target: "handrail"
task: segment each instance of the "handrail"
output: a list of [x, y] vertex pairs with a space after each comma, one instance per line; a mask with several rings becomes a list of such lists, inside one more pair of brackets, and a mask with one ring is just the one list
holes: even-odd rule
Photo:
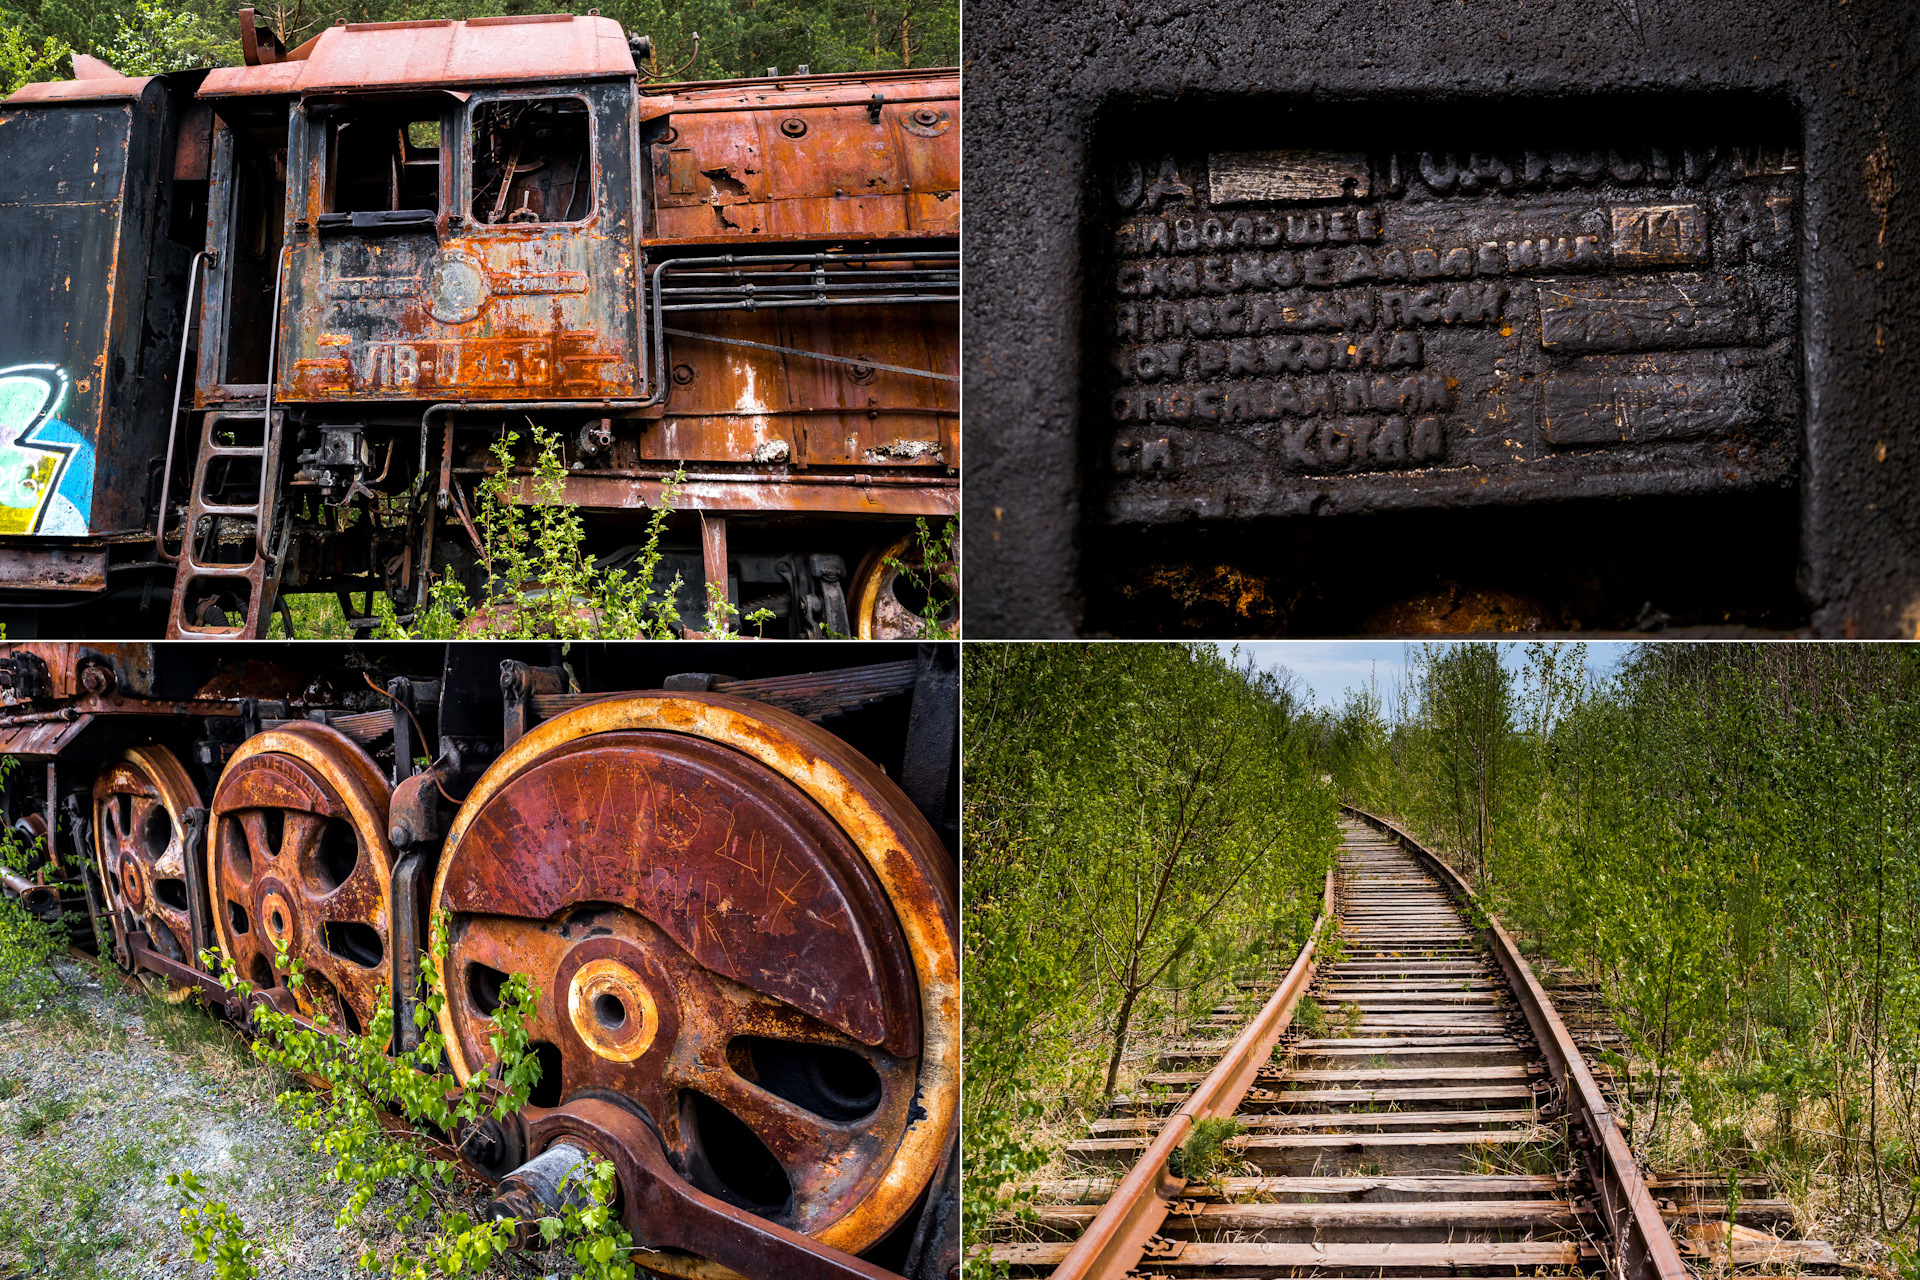
[[[1565, 1026], [1511, 937], [1491, 913], [1485, 913], [1493, 950], [1528, 1021], [1554, 1081], [1594, 1141], [1582, 1146], [1603, 1218], [1612, 1226], [1621, 1280], [1687, 1280], [1689, 1275], [1611, 1110]], [[1454, 897], [1464, 904], [1478, 904], [1474, 894], [1459, 874], [1395, 823], [1344, 803], [1342, 810], [1395, 839], [1400, 847], [1429, 865]]]
[[[203, 250], [196, 253], [190, 265], [183, 333], [163, 471], [163, 480], [155, 532], [155, 547], [159, 558], [170, 563], [178, 563], [181, 557], [170, 553], [165, 547], [164, 532], [182, 394], [184, 389], [187, 357], [196, 327], [193, 305], [196, 283], [200, 279], [207, 253]], [[186, 533], [183, 529], [183, 544]]]
[[1317, 943], [1334, 919], [1334, 869], [1328, 868], [1322, 914], [1282, 984], [1236, 1039], [1226, 1054], [1164, 1126], [1052, 1274], [1051, 1280], [1118, 1280], [1139, 1266], [1148, 1243], [1158, 1232], [1173, 1204], [1185, 1189], [1185, 1181], [1171, 1177], [1167, 1163], [1196, 1119], [1233, 1115], [1268, 1058], [1313, 979]]

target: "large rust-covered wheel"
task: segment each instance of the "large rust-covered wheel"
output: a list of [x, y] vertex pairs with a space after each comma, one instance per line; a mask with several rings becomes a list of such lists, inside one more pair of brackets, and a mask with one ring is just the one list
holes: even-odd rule
[[636, 694], [591, 703], [537, 727], [494, 763], [461, 807], [447, 839], [431, 902], [451, 918], [443, 1026], [454, 1070], [463, 1079], [494, 1059], [487, 1042], [506, 976], [525, 972], [542, 993], [530, 1031], [544, 1068], [533, 1101], [549, 1107], [588, 1095], [644, 1106], [680, 1173], [706, 1192], [852, 1253], [871, 1246], [903, 1218], [937, 1170], [958, 1104], [958, 994], [952, 864], [917, 809], [871, 762], [814, 724], [761, 704], [717, 694]]
[[176, 756], [164, 746], [151, 745], [131, 748], [98, 775], [93, 789], [94, 821], [100, 871], [116, 931], [145, 930], [155, 951], [181, 963], [193, 963], [187, 872], [186, 815], [201, 803], [198, 790]]
[[293, 997], [303, 1016], [325, 1015], [331, 1025], [359, 1033], [372, 1023], [378, 988], [391, 985], [389, 901], [393, 853], [387, 837], [390, 785], [364, 750], [338, 730], [316, 724], [296, 724], [262, 732], [244, 742], [226, 766], [215, 793], [207, 855], [216, 931], [223, 954], [260, 990], [283, 985], [287, 974], [278, 954], [304, 961], [305, 979]]
[[[916, 544], [916, 535], [908, 535], [889, 545], [868, 552], [855, 572], [849, 597], [851, 617], [857, 639], [921, 639], [930, 615], [935, 624], [950, 631], [957, 627], [959, 615], [958, 572], [951, 562], [927, 567], [926, 558]], [[910, 575], [901, 571], [900, 565], [913, 571]]]

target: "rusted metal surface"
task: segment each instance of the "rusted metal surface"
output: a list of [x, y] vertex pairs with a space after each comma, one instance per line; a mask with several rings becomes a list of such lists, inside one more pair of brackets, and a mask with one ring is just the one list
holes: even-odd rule
[[117, 763], [100, 772], [92, 791], [99, 871], [111, 911], [113, 927], [125, 946], [132, 931], [144, 931], [153, 950], [191, 968], [195, 951], [186, 859], [200, 854], [188, 846], [187, 814], [202, 804], [196, 786], [177, 758], [163, 746], [130, 748]]
[[1794, 474], [1798, 398], [1796, 252], [1801, 160], [1790, 132], [1757, 117], [1738, 125], [1689, 121], [1677, 143], [1622, 136], [1584, 150], [1506, 150], [1463, 132], [1459, 150], [1255, 150], [1225, 140], [1210, 150], [1144, 139], [1114, 160], [1098, 264], [1111, 432], [1103, 519], [1125, 524], [1531, 501], [1554, 497], [1711, 492], [1782, 483]]
[[126, 77], [116, 76], [77, 78], [72, 80], [26, 84], [0, 102], [0, 106], [21, 106], [38, 103], [58, 102], [62, 103], [133, 100], [142, 96], [152, 77]]
[[0, 643], [0, 720], [12, 704], [47, 698], [80, 698], [84, 711], [104, 710], [102, 703], [118, 692], [136, 696], [151, 695], [155, 658], [153, 645], [138, 643], [46, 643], [17, 641]]
[[[958, 514], [959, 488], [955, 480], [914, 478], [910, 480], [859, 473], [811, 477], [697, 479], [675, 486], [675, 505], [680, 509], [738, 512], [784, 511], [796, 514], [836, 514], [938, 517]], [[663, 501], [668, 478], [642, 473], [631, 477], [614, 474], [574, 473], [565, 478], [565, 500], [587, 509], [604, 511], [657, 509]], [[530, 480], [520, 479], [518, 493], [523, 501], [530, 492]]]
[[[126, 419], [74, 428], [95, 453], [34, 455], [40, 504], [21, 517], [23, 536], [152, 533], [138, 560], [93, 542], [22, 556], [0, 579], [41, 629], [114, 627], [113, 601], [139, 599], [140, 624], [175, 638], [264, 634], [278, 591], [388, 591], [406, 609], [448, 559], [467, 577], [474, 483], [502, 426], [556, 430], [567, 469], [563, 499], [602, 516], [660, 506], [676, 468], [702, 470], [673, 499], [680, 510], [809, 516], [950, 517], [958, 508], [958, 76], [941, 70], [640, 88], [625, 34], [611, 19], [560, 16], [338, 25], [291, 51], [243, 14], [249, 65], [155, 78], [139, 99], [46, 103], [0, 115], [0, 130], [127, 129], [126, 170], [91, 174], [87, 217], [116, 235], [20, 225], [22, 260], [58, 257], [59, 296], [36, 269], [17, 279], [64, 344], [78, 336], [91, 368], [9, 369], [47, 392], [40, 398]], [[845, 526], [812, 521], [793, 553], [850, 564], [897, 528], [848, 539]], [[743, 599], [808, 595], [810, 580], [753, 578], [732, 558], [712, 579], [738, 582]], [[774, 616], [791, 636], [818, 633], [819, 620], [797, 606]], [[178, 385], [122, 372], [159, 366], [163, 349]], [[100, 467], [149, 481], [87, 488]], [[125, 378], [135, 387], [123, 413], [104, 386]], [[105, 67], [84, 83], [122, 91]], [[618, 521], [601, 521], [589, 537], [613, 540]], [[140, 299], [112, 283], [146, 278]], [[60, 613], [54, 595], [93, 603]], [[724, 193], [701, 200], [681, 178]], [[45, 217], [80, 217], [63, 199]], [[197, 350], [189, 400], [183, 361]]]
[[[1644, 1181], [1638, 1163], [1621, 1132], [1613, 1112], [1562, 1020], [1519, 950], [1498, 919], [1489, 913], [1485, 916], [1490, 945], [1525, 1016], [1553, 1078], [1591, 1142], [1583, 1150], [1611, 1251], [1610, 1267], [1631, 1280], [1685, 1280], [1690, 1274]], [[1476, 903], [1471, 889], [1454, 870], [1394, 823], [1344, 803], [1342, 810], [1386, 835], [1427, 866], [1463, 906]]]
[[258, 989], [285, 986], [278, 950], [305, 963], [307, 978], [293, 997], [302, 1017], [326, 1016], [332, 1025], [358, 1031], [371, 1025], [381, 988], [390, 988], [391, 933], [389, 915], [393, 854], [388, 838], [389, 785], [360, 747], [338, 730], [311, 723], [293, 724], [254, 735], [229, 760], [212, 802], [213, 828], [206, 855], [220, 949]]
[[930, 613], [932, 623], [957, 636], [961, 618], [958, 564], [952, 561], [930, 565], [918, 546], [917, 534], [906, 535], [890, 545], [871, 549], [854, 574], [850, 602], [856, 637], [863, 640], [917, 639], [926, 631]]
[[1170, 1175], [1167, 1160], [1181, 1146], [1195, 1120], [1232, 1115], [1263, 1068], [1313, 978], [1319, 941], [1334, 920], [1334, 871], [1328, 869], [1322, 911], [1312, 934], [1282, 981], [1256, 1017], [1240, 1032], [1220, 1061], [1168, 1121], [1053, 1273], [1054, 1280], [1116, 1280], [1141, 1266], [1149, 1241], [1154, 1238], [1187, 1183]]
[[[917, 690], [899, 788], [847, 743], [771, 706], [711, 693], [628, 695], [566, 711], [499, 753], [500, 671], [514, 668], [524, 709], [568, 686], [568, 672], [502, 659], [525, 649], [449, 649], [438, 681], [398, 675], [335, 686], [343, 657], [352, 669], [381, 654], [415, 672], [419, 648], [326, 647], [231, 661], [146, 645], [0, 644], [16, 727], [69, 726], [91, 706], [124, 720], [97, 731], [116, 743], [150, 733], [193, 745], [191, 757], [143, 746], [96, 773], [92, 753], [31, 772], [24, 836], [52, 831], [38, 797], [69, 797], [61, 826], [95, 855], [106, 877], [98, 905], [63, 864], [0, 885], [41, 911], [93, 918], [102, 955], [199, 993], [236, 1021], [260, 1007], [354, 1031], [371, 1024], [380, 987], [394, 993], [397, 1048], [410, 1048], [429, 906], [454, 907], [453, 1004], [464, 1022], [449, 1055], [464, 1072], [484, 1063], [488, 973], [528, 972], [543, 992], [533, 1030], [551, 1097], [462, 1138], [461, 1158], [490, 1180], [582, 1125], [594, 1106], [617, 1094], [622, 1116], [643, 1105], [665, 1136], [605, 1151], [622, 1169], [622, 1213], [662, 1258], [663, 1273], [705, 1280], [784, 1272], [880, 1277], [884, 1271], [836, 1252], [868, 1248], [919, 1212], [918, 1235], [939, 1242], [919, 1205], [953, 1147], [959, 1075], [954, 863], [920, 812], [941, 813], [955, 725], [935, 694], [920, 698], [915, 663], [724, 682], [827, 716]], [[393, 709], [354, 711], [376, 689], [401, 698], [424, 719], [395, 750], [433, 752], [438, 764], [395, 790], [344, 730], [377, 740], [402, 722]], [[260, 989], [249, 1002], [228, 999], [199, 953], [213, 945]], [[590, 690], [631, 656], [601, 645], [572, 651], [578, 680]], [[303, 990], [287, 988], [274, 941], [307, 969]], [[442, 848], [449, 795], [470, 794]], [[667, 1180], [639, 1206], [639, 1168]], [[182, 759], [216, 782], [206, 806]], [[752, 661], [748, 670], [792, 670], [797, 664]], [[250, 738], [214, 721], [239, 717]]]
[[[927, 300], [948, 293], [936, 264], [898, 252], [863, 261], [857, 251], [777, 261], [776, 243], [831, 237], [843, 244], [952, 238], [959, 231], [958, 77], [917, 73], [676, 87], [669, 129], [652, 148], [652, 204], [647, 239], [656, 327], [675, 329], [656, 362], [667, 415], [642, 438], [642, 457], [701, 461], [748, 459], [795, 469], [832, 465], [925, 468], [957, 467], [957, 386], [876, 366], [958, 374], [957, 328], [947, 307]], [[689, 254], [703, 244], [753, 246], [743, 265]], [[854, 306], [862, 289], [903, 299], [883, 306]], [[814, 350], [866, 362], [846, 365], [792, 354]], [[799, 306], [804, 286], [835, 304]]]
[[214, 69], [201, 87], [201, 96], [210, 100], [249, 96], [473, 86], [578, 79], [632, 77], [636, 70], [623, 28], [611, 19], [590, 16], [534, 15], [379, 23], [346, 23], [323, 30], [303, 59]]
[[106, 572], [108, 557], [105, 547], [47, 545], [9, 547], [0, 558], [0, 588], [38, 591], [89, 592], [104, 590], [107, 584]]
[[[633, 1113], [602, 1099], [583, 1099], [564, 1108], [530, 1118], [530, 1142], [545, 1150], [571, 1145], [570, 1164], [592, 1153], [613, 1161], [620, 1185], [621, 1218], [640, 1244], [651, 1250], [679, 1249], [712, 1259], [746, 1276], [791, 1276], [798, 1280], [893, 1280], [891, 1273], [689, 1185], [670, 1162], [653, 1130]], [[524, 1219], [547, 1216], [554, 1207], [509, 1189], [506, 1199], [494, 1203]]]
[[958, 339], [945, 298], [957, 302], [958, 280], [953, 254], [839, 253], [824, 255], [759, 254], [666, 259], [653, 266], [650, 280], [655, 368], [666, 403], [665, 417], [641, 439], [641, 456], [696, 461], [740, 459], [793, 466], [953, 467], [958, 394]]
[[[528, 1033], [560, 1050], [552, 1087], [563, 1097], [600, 1087], [636, 1100], [660, 1120], [669, 1145], [691, 1171], [710, 1160], [712, 1189], [749, 1190], [711, 1119], [686, 1101], [692, 1090], [744, 1122], [788, 1173], [792, 1194], [758, 1199], [790, 1226], [811, 1231], [842, 1215], [865, 1193], [908, 1120], [919, 1035], [909, 960], [879, 890], [855, 849], [798, 791], [732, 751], [672, 735], [612, 733], [588, 736], [538, 759], [487, 801], [443, 862], [437, 904], [454, 913], [452, 1009], [468, 1062], [485, 1061], [486, 1005], [475, 1001], [476, 973], [528, 972], [550, 993]], [[792, 1056], [813, 1074], [855, 1057], [872, 1086], [810, 1107], [755, 1086], [741, 1037], [779, 1042], [782, 1058], [760, 1071], [787, 1070]]]
[[55, 713], [50, 718], [28, 723], [0, 723], [0, 753], [25, 758], [56, 758], [92, 721], [88, 715]]
[[565, 1101], [584, 1088], [610, 1087], [649, 1108], [682, 1174], [701, 1188], [838, 1248], [865, 1249], [895, 1225], [933, 1174], [951, 1131], [958, 1089], [952, 871], [920, 813], [870, 763], [806, 721], [753, 702], [712, 694], [638, 694], [592, 703], [533, 728], [488, 769], [453, 821], [434, 887], [433, 907], [454, 912], [448, 1003], [441, 1020], [455, 1070], [463, 1079], [483, 1063], [489, 976], [524, 970], [555, 997], [532, 1033], [554, 1047], [560, 1069], [547, 1102]]
[[[411, 107], [309, 101], [299, 111], [294, 133], [305, 142], [290, 169], [289, 199], [296, 212], [280, 398], [287, 403], [374, 399], [467, 400], [607, 399], [634, 394], [641, 375], [631, 177], [631, 83], [572, 83], [554, 74], [551, 94], [526, 107], [524, 98], [482, 90]], [[476, 166], [479, 125], [503, 112], [527, 113], [523, 122], [486, 134], [506, 153], [499, 159], [565, 178], [556, 195], [515, 181], [495, 199]], [[384, 129], [396, 140], [414, 115], [437, 130], [441, 142], [432, 149], [401, 142], [392, 163], [421, 174], [377, 191], [347, 180], [361, 169], [389, 173], [363, 142], [350, 149], [354, 130]], [[565, 115], [534, 117], [549, 106]]]
[[189, 988], [198, 991], [213, 1007], [222, 1009], [230, 1016], [238, 1016], [238, 1008], [216, 976], [197, 969], [162, 950], [156, 949], [153, 939], [143, 930], [135, 929], [128, 932], [124, 946], [130, 968], [144, 970], [164, 976], [176, 989]]
[[[919, 668], [918, 661], [900, 661], [819, 673], [715, 682], [708, 691], [758, 701], [813, 721], [820, 721], [914, 690]], [[544, 693], [532, 695], [531, 706], [536, 719], [547, 720], [594, 702], [625, 695]]]
[[647, 231], [650, 245], [743, 239], [957, 236], [960, 210], [958, 75], [908, 72], [854, 77], [813, 77], [719, 85], [695, 83], [663, 86], [674, 95], [671, 136], [653, 148], [654, 221]]

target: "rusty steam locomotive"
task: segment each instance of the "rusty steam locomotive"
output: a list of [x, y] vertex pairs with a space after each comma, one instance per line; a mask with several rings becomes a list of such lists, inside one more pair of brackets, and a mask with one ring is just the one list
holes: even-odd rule
[[766, 634], [881, 637], [930, 605], [886, 563], [907, 549], [915, 520], [957, 512], [958, 82], [954, 72], [918, 71], [662, 84], [641, 77], [634, 56], [648, 47], [609, 18], [556, 15], [338, 25], [292, 50], [241, 11], [245, 65], [137, 78], [78, 55], [73, 81], [27, 85], [1, 103], [0, 336], [0, 615], [13, 637], [260, 636], [285, 593], [337, 592], [350, 619], [365, 625], [380, 591], [407, 615], [440, 577], [479, 584], [474, 486], [506, 431], [519, 435], [516, 473], [531, 463], [531, 425], [557, 435], [566, 490], [603, 568], [633, 561], [648, 514], [677, 479], [660, 583], [681, 576], [681, 616], [699, 618], [710, 593], [776, 615]]
[[[412, 1010], [425, 989], [420, 955], [430, 919], [444, 919], [450, 944], [442, 985], [448, 1068], [463, 1080], [492, 1061], [487, 1037], [506, 975], [524, 972], [544, 994], [529, 1030], [543, 1070], [525, 1110], [446, 1136], [509, 1210], [540, 1184], [524, 1167], [589, 1149], [617, 1166], [620, 1211], [655, 1274], [726, 1280], [728, 1276], [945, 1280], [958, 1268], [957, 652], [954, 645], [825, 647], [728, 650], [733, 676], [689, 673], [677, 664], [715, 655], [673, 646], [463, 644], [243, 646], [20, 644], [0, 645], [0, 750], [18, 762], [5, 776], [6, 821], [44, 852], [26, 875], [2, 871], [6, 891], [144, 980], [198, 992], [239, 1020], [249, 1007], [216, 982], [203, 954], [218, 952], [281, 1013], [359, 1032], [390, 1000], [399, 1034], [418, 1044]], [[304, 984], [285, 982], [293, 958], [305, 962]]]

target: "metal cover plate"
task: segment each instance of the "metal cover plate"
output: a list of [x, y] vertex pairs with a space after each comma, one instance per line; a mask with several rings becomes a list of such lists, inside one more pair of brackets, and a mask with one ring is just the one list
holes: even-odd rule
[[1797, 266], [1800, 158], [1787, 129], [1760, 137], [1649, 137], [1640, 132], [1605, 145], [1502, 149], [1496, 137], [1467, 129], [1459, 151], [1336, 146], [1320, 149], [1181, 143], [1118, 153], [1100, 196], [1109, 216], [1089, 264], [1095, 393], [1104, 397], [1104, 521], [1134, 524], [1647, 494], [1703, 493], [1788, 483], [1794, 476], [1800, 415]]
[[0, 727], [0, 752], [8, 756], [41, 758], [58, 756], [93, 721], [90, 713], [76, 713], [72, 719], [54, 719]]

